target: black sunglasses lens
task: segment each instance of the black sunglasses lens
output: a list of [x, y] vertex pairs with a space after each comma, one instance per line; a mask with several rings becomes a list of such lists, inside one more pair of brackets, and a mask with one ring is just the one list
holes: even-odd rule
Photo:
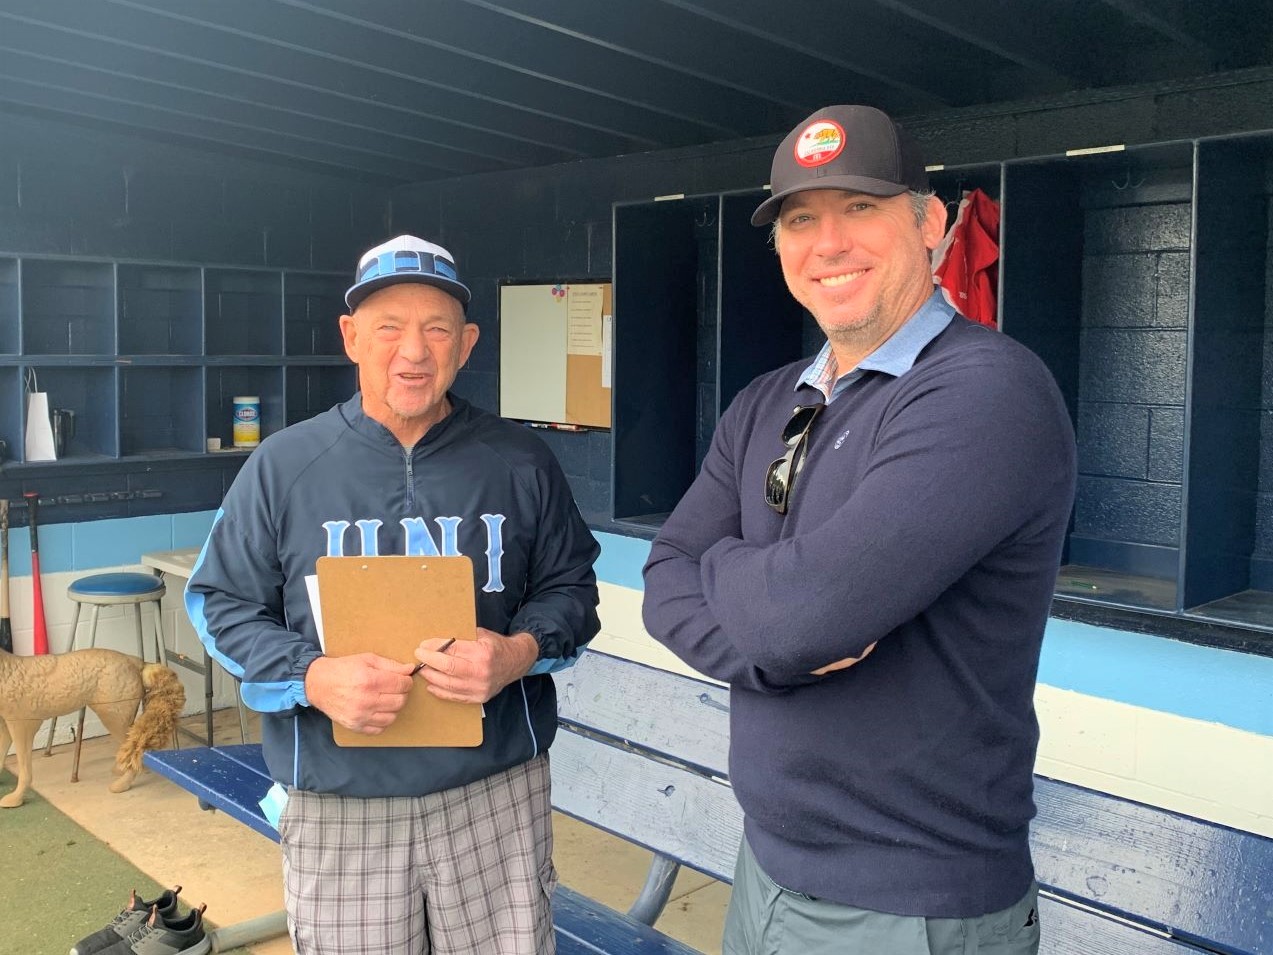
[[765, 493], [767, 504], [783, 513], [786, 509], [788, 494], [791, 459], [785, 456], [774, 461], [770, 466], [766, 476]]
[[783, 430], [781, 439], [784, 444], [789, 446], [798, 439], [809, 427], [821, 409], [822, 405], [801, 406], [795, 410]]

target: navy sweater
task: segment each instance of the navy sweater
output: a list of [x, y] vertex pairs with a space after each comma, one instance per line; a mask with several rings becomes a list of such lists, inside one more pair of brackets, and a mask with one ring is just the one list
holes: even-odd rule
[[[809, 456], [785, 519], [764, 504], [766, 467], [785, 450], [779, 437], [794, 405], [811, 403], [817, 392], [793, 390], [805, 365], [795, 363], [759, 378], [740, 394], [723, 416], [700, 474], [660, 532], [645, 569], [645, 622], [648, 630], [694, 668], [731, 684], [731, 779], [745, 814], [747, 839], [764, 871], [785, 888], [863, 908], [902, 915], [968, 918], [1003, 909], [1023, 896], [1034, 874], [1027, 841], [1038, 730], [1032, 697], [1041, 642], [1074, 493], [1076, 452], [1070, 420], [1054, 380], [1036, 356], [1009, 338], [956, 316], [900, 377], [868, 371], [827, 407], [812, 429]], [[879, 642], [873, 653], [855, 666], [818, 678], [809, 673]]]

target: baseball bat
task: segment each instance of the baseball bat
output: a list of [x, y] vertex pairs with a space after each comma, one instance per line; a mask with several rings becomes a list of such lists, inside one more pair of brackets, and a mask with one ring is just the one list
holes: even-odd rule
[[38, 492], [25, 492], [23, 496], [27, 500], [31, 556], [34, 634], [33, 641], [33, 653], [36, 655], [49, 654], [47, 626], [45, 618], [39, 560], [37, 523], [38, 519]]
[[9, 566], [8, 557], [9, 503], [7, 499], [0, 499], [0, 650], [9, 653], [13, 653], [13, 644], [9, 602]]

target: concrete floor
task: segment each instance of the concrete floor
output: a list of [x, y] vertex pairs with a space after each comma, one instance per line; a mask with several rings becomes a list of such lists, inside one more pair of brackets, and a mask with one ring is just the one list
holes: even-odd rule
[[[187, 903], [207, 902], [207, 918], [216, 925], [228, 925], [282, 909], [281, 875], [278, 846], [221, 813], [201, 811], [192, 794], [145, 770], [129, 792], [113, 795], [107, 789], [114, 752], [108, 737], [85, 741], [78, 784], [70, 784], [71, 745], [55, 746], [52, 758], [35, 757], [34, 788], [47, 800], [162, 885], [181, 884]], [[650, 859], [650, 853], [599, 830], [558, 814], [554, 822], [556, 864], [563, 884], [623, 911], [638, 896]], [[730, 888], [698, 873], [682, 870], [658, 928], [702, 952], [719, 955], [721, 927]], [[217, 712], [216, 735], [219, 742], [239, 743], [238, 721], [233, 709]], [[251, 947], [254, 955], [283, 955], [293, 951], [286, 937]], [[103, 911], [114, 912], [124, 899], [103, 900]]]

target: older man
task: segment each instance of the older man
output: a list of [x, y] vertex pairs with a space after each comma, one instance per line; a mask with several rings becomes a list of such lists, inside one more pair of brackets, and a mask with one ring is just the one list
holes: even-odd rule
[[[187, 608], [209, 650], [242, 684], [243, 699], [262, 714], [263, 751], [276, 785], [290, 930], [299, 953], [494, 952], [537, 955], [554, 950], [549, 902], [554, 888], [547, 752], [557, 725], [552, 670], [570, 664], [599, 627], [593, 562], [599, 549], [576, 509], [563, 474], [549, 450], [528, 430], [476, 408], [448, 390], [478, 340], [478, 327], [465, 319], [470, 296], [447, 250], [409, 235], [369, 250], [362, 258], [340, 324], [348, 357], [358, 365], [360, 392], [330, 411], [268, 437], [249, 459], [227, 496], [187, 589]], [[417, 652], [429, 690], [442, 698], [484, 704], [483, 743], [477, 748], [336, 747], [332, 723], [373, 737], [394, 721], [413, 685], [412, 666], [372, 653], [332, 658], [321, 653], [306, 584], [319, 556], [462, 554], [473, 557], [479, 636], [439, 653], [440, 640], [426, 641]]]

